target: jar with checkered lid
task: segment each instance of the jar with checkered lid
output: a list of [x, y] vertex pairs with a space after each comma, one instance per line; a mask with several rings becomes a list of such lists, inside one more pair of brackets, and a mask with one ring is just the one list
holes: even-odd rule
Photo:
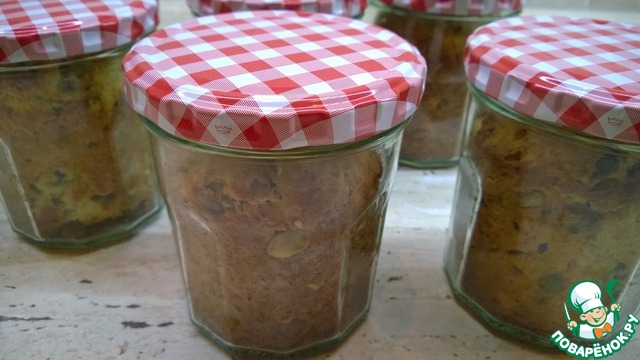
[[123, 56], [133, 42], [155, 29], [157, 22], [157, 4], [155, 0], [116, 0], [107, 2], [95, 0], [0, 1], [0, 4], [0, 139], [0, 192], [11, 225], [16, 232], [39, 245], [47, 247], [87, 247], [126, 238], [161, 208], [161, 196], [157, 188], [147, 134], [136, 119], [137, 115], [127, 105], [123, 95], [120, 65]]
[[368, 3], [368, 0], [186, 0], [187, 4], [191, 11], [196, 16], [202, 16], [249, 10], [253, 11], [262, 10], [285, 10], [306, 12], [323, 13], [356, 18], [361, 17]]
[[429, 72], [427, 78], [427, 88], [433, 89], [426, 94], [403, 135], [400, 156], [400, 163], [415, 168], [444, 168], [456, 166], [460, 155], [464, 133], [464, 110], [467, 91], [463, 63], [463, 55], [465, 40], [476, 28], [489, 22], [518, 14], [521, 10], [521, 0], [373, 0], [364, 13], [363, 20], [392, 30], [412, 43], [419, 49], [429, 65]]
[[[593, 328], [592, 334], [610, 316], [620, 316], [619, 321], [610, 324], [616, 336], [624, 328], [628, 315], [638, 316], [640, 308], [640, 217], [640, 32], [639, 26], [590, 19], [557, 17], [522, 17], [498, 21], [480, 28], [468, 38], [465, 61], [471, 97], [468, 110], [469, 132], [457, 187], [450, 241], [447, 251], [446, 269], [457, 296], [491, 325], [496, 328], [543, 345], [554, 345], [552, 334], [559, 330], [574, 341], [589, 339], [581, 330]], [[602, 288], [601, 303], [597, 308], [605, 313], [596, 320], [587, 313], [595, 308], [571, 307], [570, 294], [573, 286], [583, 280], [590, 280]], [[620, 284], [609, 289], [606, 284]]]
[[193, 322], [223, 348], [246, 355], [267, 356], [301, 356], [336, 346], [365, 318], [369, 305], [387, 204], [396, 168], [401, 133], [423, 94], [426, 62], [413, 46], [389, 31], [357, 20], [333, 15], [284, 11], [246, 11], [202, 17], [170, 26], [138, 42], [124, 58], [125, 92], [130, 105], [141, 115], [152, 136], [152, 146], [163, 191], [180, 251]]

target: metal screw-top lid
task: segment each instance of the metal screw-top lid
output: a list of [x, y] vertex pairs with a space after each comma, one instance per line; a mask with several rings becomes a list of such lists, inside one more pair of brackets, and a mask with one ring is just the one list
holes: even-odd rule
[[400, 124], [413, 114], [422, 96], [426, 74], [425, 60], [416, 48], [392, 32], [354, 19], [324, 14], [300, 13], [288, 11], [245, 11], [203, 17], [166, 27], [139, 41], [124, 58], [125, 93], [131, 107], [170, 134], [189, 140], [211, 145], [242, 149], [276, 150], [354, 142], [380, 133]]
[[541, 16], [537, 17], [519, 17], [500, 20], [479, 28], [468, 38], [465, 59], [466, 74], [472, 85], [492, 98], [528, 117], [557, 124], [598, 137], [633, 143], [640, 143], [640, 27], [634, 25], [589, 19]]
[[157, 0], [113, 0], [109, 1], [91, 0], [27, 0], [23, 1], [0, 1], [0, 64], [12, 64], [30, 61], [55, 60], [105, 51], [134, 41], [155, 29], [158, 23]]

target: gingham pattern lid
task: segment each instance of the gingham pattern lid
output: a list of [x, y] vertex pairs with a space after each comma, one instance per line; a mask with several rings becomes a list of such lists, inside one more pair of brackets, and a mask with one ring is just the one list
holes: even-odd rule
[[562, 125], [598, 137], [640, 144], [640, 26], [587, 19], [560, 17], [520, 17], [497, 21], [479, 28], [468, 38], [465, 56], [465, 67], [469, 81], [482, 92], [520, 113], [529, 117]]
[[368, 1], [369, 0], [187, 0], [187, 3], [193, 13], [200, 15], [208, 15], [247, 10], [286, 10], [312, 12], [326, 13], [344, 16], [354, 17], [363, 13]]
[[493, 16], [513, 14], [521, 10], [522, 4], [522, 0], [380, 0], [383, 4], [434, 14], [458, 16]]
[[299, 13], [288, 11], [246, 11], [202, 17], [167, 27], [139, 41], [124, 58], [125, 93], [131, 107], [165, 131], [182, 138], [210, 145], [242, 149], [275, 150], [353, 142], [387, 130], [401, 123], [415, 111], [423, 93], [426, 65], [416, 48], [390, 31], [349, 18], [325, 14]]
[[30, 61], [53, 60], [105, 51], [133, 41], [156, 27], [158, 20], [156, 0], [31, 0], [9, 1], [0, 1], [0, 64], [12, 64]]

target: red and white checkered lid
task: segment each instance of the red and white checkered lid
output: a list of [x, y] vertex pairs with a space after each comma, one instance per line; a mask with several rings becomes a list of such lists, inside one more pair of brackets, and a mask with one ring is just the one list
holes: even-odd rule
[[192, 12], [198, 15], [208, 15], [225, 13], [229, 12], [250, 10], [254, 11], [259, 10], [287, 10], [324, 13], [352, 17], [362, 14], [369, 0], [187, 0], [187, 3]]
[[132, 108], [170, 134], [189, 140], [210, 145], [241, 149], [276, 150], [354, 142], [377, 134], [400, 124], [413, 114], [422, 96], [426, 74], [426, 63], [416, 48], [390, 31], [350, 18], [325, 14], [267, 10], [238, 12], [202, 17], [169, 26], [152, 34], [138, 42], [124, 58], [125, 94]]
[[383, 3], [390, 6], [394, 6], [434, 14], [457, 16], [496, 16], [513, 14], [519, 12], [522, 7], [522, 0], [379, 0]]
[[21, 0], [19, 1], [0, 1], [0, 64], [12, 64], [30, 61], [53, 60], [66, 58], [109, 50], [134, 41], [143, 35], [155, 29], [158, 23], [157, 0]]
[[479, 28], [468, 38], [465, 56], [465, 66], [468, 79], [476, 88], [507, 106], [528, 117], [561, 125], [598, 137], [633, 143], [640, 143], [640, 26], [588, 19], [548, 17], [519, 17], [500, 20]]

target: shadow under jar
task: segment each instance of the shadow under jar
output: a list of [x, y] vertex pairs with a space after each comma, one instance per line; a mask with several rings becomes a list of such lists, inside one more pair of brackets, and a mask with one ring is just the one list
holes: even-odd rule
[[467, 90], [463, 62], [463, 54], [467, 37], [477, 28], [493, 21], [518, 14], [521, 9], [521, 0], [481, 1], [450, 1], [445, 3], [432, 1], [409, 2], [404, 0], [373, 0], [366, 10], [364, 20], [393, 31], [417, 47], [429, 65], [426, 87], [431, 90], [424, 96], [418, 109], [408, 124], [403, 136], [400, 157], [401, 164], [416, 168], [441, 168], [456, 166], [461, 153], [465, 124], [464, 115]]
[[[557, 17], [526, 17], [494, 23], [479, 29], [469, 39], [465, 63], [470, 81], [469, 135], [456, 190], [450, 241], [446, 254], [446, 270], [457, 296], [490, 325], [506, 333], [546, 346], [558, 346], [561, 337], [590, 347], [594, 340], [605, 343], [622, 332], [628, 320], [640, 313], [640, 217], [640, 137], [635, 123], [640, 120], [640, 78], [636, 38], [640, 39], [640, 28], [611, 22]], [[577, 294], [578, 284], [587, 280], [600, 289], [585, 295]], [[608, 314], [596, 321], [586, 315], [594, 309]], [[603, 50], [602, 43], [617, 47], [615, 54]], [[598, 334], [608, 323], [613, 329], [608, 335]], [[566, 53], [579, 54], [567, 62]]]
[[[132, 42], [156, 28], [156, 1], [142, 1], [143, 7], [132, 7], [127, 1], [113, 2], [106, 7], [98, 2], [69, 1], [62, 5], [75, 10], [69, 13], [61, 12], [59, 2], [45, 1], [40, 4], [0, 3], [1, 52], [0, 61], [0, 111], [3, 115], [0, 125], [0, 191], [11, 225], [16, 232], [44, 247], [87, 247], [124, 238], [129, 235], [161, 208], [161, 197], [157, 188], [147, 134], [126, 102], [122, 92], [121, 60]], [[41, 15], [41, 8], [50, 13], [49, 21], [32, 23], [29, 16], [36, 18]], [[71, 30], [63, 27], [71, 20], [82, 24]], [[117, 24], [132, 22], [138, 25], [125, 29]], [[112, 32], [115, 26], [120, 32]]]
[[203, 17], [168, 27], [135, 45], [122, 64], [127, 78], [126, 92], [131, 106], [139, 112], [150, 132], [158, 173], [180, 252], [193, 322], [211, 338], [227, 350], [249, 356], [301, 356], [335, 347], [362, 321], [368, 311], [389, 193], [396, 169], [402, 129], [422, 96], [426, 65], [417, 50], [388, 30], [343, 17], [285, 11], [256, 11]]

